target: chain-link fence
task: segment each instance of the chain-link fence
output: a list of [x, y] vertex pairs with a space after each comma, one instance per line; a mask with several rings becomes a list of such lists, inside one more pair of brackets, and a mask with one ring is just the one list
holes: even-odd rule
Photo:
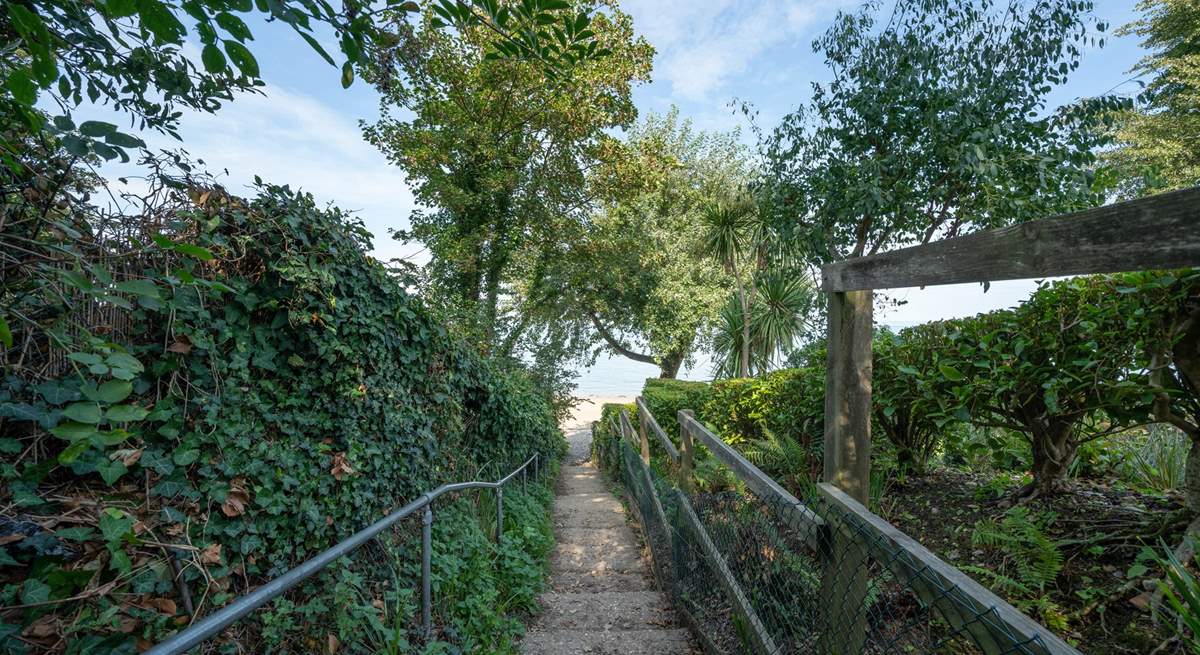
[[[670, 441], [650, 416], [641, 416], [641, 440], [626, 414], [606, 427], [619, 437], [603, 441], [596, 450], [603, 468], [619, 476], [642, 523], [657, 577], [711, 652], [858, 654], [865, 653], [927, 653], [1007, 655], [1075, 654], [1079, 652], [959, 571], [944, 562], [855, 501], [829, 485], [812, 485], [797, 497], [789, 494], [691, 417], [681, 416], [684, 431], [675, 457], [667, 447], [649, 447], [657, 441]], [[689, 473], [693, 457], [712, 458], [730, 470], [738, 481], [729, 488], [696, 490]], [[645, 462], [643, 452], [658, 452]]]

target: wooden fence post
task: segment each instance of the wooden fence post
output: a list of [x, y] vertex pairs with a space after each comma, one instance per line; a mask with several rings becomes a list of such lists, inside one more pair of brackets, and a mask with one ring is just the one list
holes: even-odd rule
[[647, 429], [647, 422], [644, 414], [639, 409], [635, 409], [639, 418], [639, 431], [641, 452], [641, 456], [644, 463], [649, 464], [650, 460], [650, 450]]
[[834, 292], [829, 294], [826, 394], [825, 398], [824, 481], [833, 484], [864, 505], [868, 505], [871, 461], [871, 381], [872, 369], [873, 291]]
[[[825, 401], [824, 479], [864, 505], [869, 503], [871, 456], [870, 446], [873, 309], [873, 291], [830, 292], [828, 319], [826, 396]], [[868, 588], [867, 553], [843, 528], [834, 516], [829, 516], [828, 539], [824, 554], [826, 559], [821, 588], [823, 614], [822, 651], [837, 655], [857, 655], [863, 651], [868, 627], [865, 604]]]
[[691, 433], [687, 426], [686, 421], [694, 416], [693, 410], [683, 409], [678, 412], [678, 421], [680, 428], [681, 450], [679, 476], [679, 484], [681, 488], [690, 498], [694, 493], [693, 469], [694, 465], [694, 447]]

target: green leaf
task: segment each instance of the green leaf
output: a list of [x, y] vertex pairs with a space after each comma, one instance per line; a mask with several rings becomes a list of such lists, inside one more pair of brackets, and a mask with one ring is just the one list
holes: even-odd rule
[[61, 424], [55, 427], [50, 430], [51, 434], [62, 439], [70, 441], [75, 441], [87, 438], [96, 433], [96, 429], [94, 425], [70, 421]]
[[132, 537], [133, 520], [122, 511], [114, 508], [107, 508], [101, 513], [99, 525], [102, 534], [107, 544], [114, 545], [127, 538]]
[[86, 121], [79, 125], [79, 132], [85, 136], [96, 137], [104, 137], [116, 131], [116, 126], [110, 123], [99, 121]]
[[2, 345], [6, 348], [12, 348], [14, 342], [12, 333], [8, 323], [3, 316], [0, 316], [0, 345]]
[[202, 48], [201, 58], [206, 71], [210, 73], [219, 73], [227, 70], [227, 62], [225, 56], [215, 44], [207, 44]]
[[182, 254], [187, 255], [205, 261], [209, 261], [214, 259], [214, 255], [207, 249], [203, 247], [195, 245], [183, 243], [178, 243], [173, 246], [174, 250]]
[[5, 87], [18, 103], [25, 105], [33, 105], [37, 99], [37, 87], [32, 80], [24, 68], [14, 68], [9, 74], [5, 82]]
[[159, 287], [153, 281], [146, 279], [139, 279], [137, 280], [129, 280], [121, 282], [115, 285], [116, 291], [154, 298], [161, 298]]
[[248, 77], [256, 79], [259, 75], [259, 67], [256, 60], [249, 50], [243, 45], [235, 41], [224, 41], [225, 50], [229, 57], [242, 73]]
[[343, 64], [342, 70], [341, 81], [343, 88], [348, 88], [353, 84], [354, 78], [354, 72], [352, 63], [348, 61]]
[[95, 529], [88, 527], [69, 527], [65, 528], [55, 529], [54, 533], [57, 537], [71, 541], [82, 542], [87, 541], [93, 538], [95, 534]]
[[72, 464], [77, 458], [91, 446], [89, 440], [81, 440], [73, 443], [63, 450], [58, 457], [58, 462], [64, 466]]
[[127, 467], [121, 462], [106, 459], [96, 464], [97, 471], [106, 484], [111, 485], [115, 483], [121, 477], [128, 472]]
[[945, 378], [951, 381], [960, 381], [964, 379], [964, 375], [954, 367], [948, 364], [939, 364], [938, 369]]
[[174, 463], [179, 466], [188, 466], [198, 460], [200, 453], [198, 449], [190, 449], [188, 450], [177, 451], [172, 458]]
[[128, 405], [124, 404], [111, 407], [105, 412], [106, 420], [113, 423], [121, 423], [139, 421], [144, 419], [150, 411], [147, 409], [133, 405]]
[[919, 375], [919, 371], [913, 367], [905, 366], [899, 366], [898, 369], [901, 372], [907, 375]]
[[77, 402], [70, 405], [63, 411], [63, 415], [67, 418], [80, 423], [91, 424], [99, 424], [103, 415], [99, 404], [92, 402]]
[[86, 387], [84, 393], [91, 399], [109, 404], [118, 403], [126, 399], [132, 392], [132, 384], [124, 380], [112, 380], [104, 383], [89, 393]]
[[253, 36], [247, 25], [239, 18], [226, 12], [219, 12], [215, 18], [215, 22], [232, 36], [239, 41], [252, 40]]
[[94, 440], [102, 446], [107, 447], [118, 445], [130, 437], [131, 433], [122, 429], [112, 429], [114, 430], [98, 431], [94, 436]]

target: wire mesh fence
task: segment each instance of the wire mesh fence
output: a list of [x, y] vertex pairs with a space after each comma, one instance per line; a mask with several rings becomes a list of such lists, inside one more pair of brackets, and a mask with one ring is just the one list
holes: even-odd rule
[[[690, 447], [729, 466], [740, 481], [731, 488], [696, 491], [693, 484], [681, 484], [681, 463], [664, 452], [646, 462], [627, 417], [610, 427], [619, 436], [596, 447], [601, 466], [620, 479], [643, 527], [657, 578], [712, 652], [860, 654], [909, 653], [1012, 655], [1076, 654], [1076, 650], [831, 486], [814, 484], [793, 497], [723, 444], [712, 443], [715, 434], [698, 435], [696, 446], [682, 439], [683, 458]], [[693, 432], [705, 429], [693, 423]]]

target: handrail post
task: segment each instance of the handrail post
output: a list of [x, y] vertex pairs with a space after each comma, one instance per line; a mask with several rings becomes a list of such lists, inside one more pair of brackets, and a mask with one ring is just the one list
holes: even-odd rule
[[432, 531], [433, 515], [431, 507], [427, 505], [424, 510], [422, 521], [422, 630], [425, 641], [429, 639], [432, 633], [431, 602], [431, 569]]
[[504, 518], [503, 509], [503, 487], [501, 486], [496, 488], [497, 517], [496, 534], [496, 542], [499, 544], [501, 540], [503, 531], [503, 522]]
[[693, 468], [694, 464], [694, 446], [690, 430], [686, 422], [694, 417], [694, 412], [690, 409], [683, 409], [678, 411], [678, 420], [680, 428], [681, 444], [682, 450], [680, 459], [679, 482], [681, 489], [690, 496], [694, 494]]
[[535, 482], [540, 482], [540, 453], [535, 453], [534, 458], [534, 470]]

